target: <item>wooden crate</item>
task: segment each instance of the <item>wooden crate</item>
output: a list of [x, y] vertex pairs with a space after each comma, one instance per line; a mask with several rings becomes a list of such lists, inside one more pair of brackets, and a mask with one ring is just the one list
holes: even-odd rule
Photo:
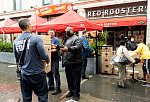
[[43, 40], [43, 44], [46, 45], [51, 45], [51, 37], [48, 35], [39, 35], [42, 39]]
[[[133, 70], [126, 70], [126, 77], [128, 78], [132, 78]], [[134, 79], [138, 79], [139, 75], [138, 77], [139, 74], [139, 71], [134, 71]]]
[[106, 74], [112, 74], [113, 70], [112, 71], [113, 67], [109, 67], [111, 68], [103, 68], [101, 69], [101, 73]]
[[113, 52], [113, 47], [104, 47], [107, 46], [111, 46], [109, 45], [104, 45], [102, 48], [102, 52]]
[[119, 75], [119, 71], [118, 68], [114, 68], [113, 71], [114, 76], [115, 75]]

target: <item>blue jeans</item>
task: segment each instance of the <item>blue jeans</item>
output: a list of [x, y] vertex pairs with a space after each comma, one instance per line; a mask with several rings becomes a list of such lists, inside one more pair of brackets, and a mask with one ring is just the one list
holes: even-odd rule
[[54, 88], [54, 77], [56, 81], [56, 89], [60, 89], [60, 83], [61, 85], [60, 80], [59, 67], [59, 60], [52, 60], [51, 63], [51, 70], [48, 74], [47, 72], [48, 82], [49, 88]]
[[83, 78], [85, 75], [87, 64], [87, 58], [83, 58], [82, 68], [81, 75]]

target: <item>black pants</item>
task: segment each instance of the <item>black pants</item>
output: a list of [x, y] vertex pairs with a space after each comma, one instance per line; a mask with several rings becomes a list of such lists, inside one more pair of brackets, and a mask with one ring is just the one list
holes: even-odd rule
[[23, 99], [23, 102], [31, 102], [32, 100], [32, 91], [34, 91], [34, 92], [38, 97], [38, 101], [41, 102], [48, 102], [48, 89], [46, 77], [46, 73], [44, 72], [34, 75], [26, 75], [22, 74], [22, 78], [20, 82], [22, 95]]
[[74, 93], [74, 96], [79, 96], [80, 95], [79, 92], [80, 94], [80, 89], [81, 75], [82, 64], [80, 65], [70, 65], [65, 67], [66, 76], [68, 85], [68, 88], [71, 93]]
[[60, 89], [60, 80], [59, 67], [59, 60], [52, 60], [51, 63], [51, 71], [47, 74], [48, 80], [49, 89], [50, 88], [54, 88], [54, 79], [55, 77], [56, 85], [56, 89]]
[[145, 73], [150, 74], [150, 59], [144, 59], [143, 62], [144, 60], [143, 67], [143, 72], [147, 72]]
[[85, 75], [87, 64], [87, 58], [83, 58], [82, 68], [81, 75], [83, 78]]

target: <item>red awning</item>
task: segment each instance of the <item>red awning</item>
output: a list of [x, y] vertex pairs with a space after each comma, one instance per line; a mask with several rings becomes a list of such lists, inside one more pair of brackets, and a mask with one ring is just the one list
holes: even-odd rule
[[68, 27], [73, 27], [75, 31], [85, 30], [86, 27], [86, 30], [102, 30], [102, 27], [94, 23], [93, 23], [89, 20], [81, 16], [72, 10], [70, 10], [70, 11], [54, 19], [53, 20], [43, 24], [42, 23], [39, 27], [38, 26], [39, 30], [43, 30], [48, 31], [48, 29], [52, 28], [56, 30], [65, 30], [67, 26]]
[[120, 18], [106, 19], [95, 20], [91, 20], [91, 21], [100, 25], [104, 27], [113, 27], [124, 26], [128, 26], [143, 25], [147, 25], [147, 20], [146, 16], [140, 16], [136, 17], [132, 17]]
[[12, 20], [9, 18], [6, 19], [0, 22], [0, 29], [1, 29], [0, 32], [0, 33], [4, 33], [1, 31], [2, 30], [6, 33], [8, 32], [6, 31], [5, 30], [6, 27], [16, 23], [16, 22]]
[[[37, 28], [38, 25], [42, 24], [47, 22], [48, 21], [36, 15], [33, 15], [27, 19], [31, 20], [30, 21], [30, 23], [32, 27], [32, 32], [38, 31]], [[22, 32], [18, 24], [19, 23], [16, 23], [12, 25], [6, 27], [5, 29], [7, 32], [20, 33]]]

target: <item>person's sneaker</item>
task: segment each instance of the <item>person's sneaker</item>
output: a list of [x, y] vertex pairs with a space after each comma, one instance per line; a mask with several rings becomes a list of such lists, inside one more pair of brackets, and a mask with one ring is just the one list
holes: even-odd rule
[[62, 92], [61, 89], [55, 89], [52, 93], [51, 95], [55, 95], [61, 93]]
[[54, 89], [55, 88], [50, 88], [49, 86], [48, 91], [53, 91]]
[[121, 88], [125, 88], [125, 86], [122, 86], [118, 84], [118, 87]]
[[73, 100], [78, 101], [80, 98], [80, 96], [73, 96]]
[[88, 78], [86, 75], [81, 77], [83, 78], [81, 79], [89, 79], [89, 76]]
[[141, 78], [143, 79], [139, 79], [139, 81], [146, 82], [146, 79], [145, 79]]
[[150, 83], [147, 83], [147, 87], [150, 87]]
[[66, 96], [66, 98], [71, 97], [74, 95], [73, 93], [69, 92]]
[[147, 86], [147, 82], [142, 82], [141, 86], [142, 85], [143, 86]]

